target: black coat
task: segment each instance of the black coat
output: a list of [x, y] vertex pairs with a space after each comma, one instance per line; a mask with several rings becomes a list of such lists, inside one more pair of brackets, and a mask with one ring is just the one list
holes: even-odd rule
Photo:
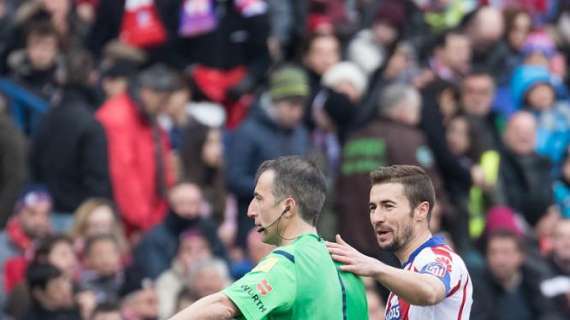
[[16, 200], [24, 186], [28, 172], [26, 164], [26, 142], [24, 137], [8, 117], [8, 116], [0, 114], [0, 228], [3, 229], [6, 222], [12, 213]]
[[67, 310], [53, 311], [47, 310], [40, 306], [36, 305], [30, 310], [24, 318], [26, 320], [80, 320], [81, 318], [80, 314], [78, 309], [71, 309]]
[[[506, 308], [497, 304], [506, 293], [504, 288], [499, 285], [487, 269], [479, 274], [476, 273], [472, 274], [474, 287], [473, 304], [471, 315], [471, 320], [499, 320], [504, 319], [504, 315], [499, 313], [500, 308]], [[541, 294], [540, 287], [540, 281], [543, 275], [529, 267], [523, 266], [521, 270], [522, 276], [522, 281], [517, 289], [524, 299], [533, 320], [562, 320], [551, 302]]]
[[518, 156], [507, 150], [502, 152], [499, 172], [501, 188], [506, 199], [507, 205], [523, 215], [528, 223], [534, 226], [547, 211], [548, 207], [554, 203], [552, 187], [553, 183], [551, 176], [551, 166], [549, 160], [536, 154], [525, 156]]
[[421, 112], [420, 127], [425, 134], [429, 145], [434, 154], [435, 159], [447, 189], [450, 194], [458, 193], [463, 194], [467, 194], [472, 184], [471, 175], [469, 169], [463, 166], [459, 158], [451, 153], [446, 141], [446, 130], [444, 126], [443, 116], [439, 108], [438, 101], [438, 97], [445, 88], [445, 82], [437, 82], [427, 87], [422, 93], [424, 103]]
[[107, 146], [105, 132], [90, 110], [88, 97], [83, 90], [70, 89], [65, 91], [61, 103], [50, 109], [40, 123], [37, 134], [33, 138], [31, 154], [32, 175], [35, 181], [46, 185], [54, 200], [54, 210], [61, 212], [73, 212], [86, 198], [97, 197], [111, 198], [111, 191], [109, 179], [107, 155]]
[[140, 267], [140, 271], [144, 277], [155, 279], [163, 272], [169, 269], [177, 253], [178, 247], [180, 243], [180, 237], [183, 232], [193, 229], [199, 230], [208, 242], [210, 246], [212, 253], [216, 256], [227, 261], [227, 253], [223, 244], [217, 234], [217, 229], [216, 225], [211, 219], [203, 217], [191, 219], [185, 219], [170, 211], [163, 222], [147, 232], [135, 249], [133, 253], [134, 265]]

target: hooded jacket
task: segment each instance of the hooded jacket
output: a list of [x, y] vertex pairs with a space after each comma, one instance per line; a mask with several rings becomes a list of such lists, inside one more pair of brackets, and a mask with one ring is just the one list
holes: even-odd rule
[[546, 84], [550, 86], [556, 94], [556, 89], [552, 81], [549, 73], [545, 68], [525, 65], [520, 67], [515, 71], [511, 85], [511, 88], [516, 107], [524, 108], [533, 113], [537, 122], [537, 144], [536, 151], [540, 154], [549, 158], [553, 164], [555, 172], [564, 154], [567, 147], [570, 143], [570, 105], [567, 100], [562, 100], [556, 101], [548, 110], [540, 111], [534, 109], [526, 103], [525, 98], [534, 87], [540, 84]]

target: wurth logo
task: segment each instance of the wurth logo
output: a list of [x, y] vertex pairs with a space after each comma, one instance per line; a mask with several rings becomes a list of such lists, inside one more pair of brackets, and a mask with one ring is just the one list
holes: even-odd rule
[[272, 286], [268, 283], [266, 279], [263, 279], [256, 287], [258, 292], [263, 296], [267, 295], [268, 293], [272, 291]]

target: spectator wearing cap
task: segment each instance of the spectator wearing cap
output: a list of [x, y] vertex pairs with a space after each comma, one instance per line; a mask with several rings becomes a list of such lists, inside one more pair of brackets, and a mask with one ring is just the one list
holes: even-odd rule
[[167, 211], [167, 204], [165, 198], [168, 187], [173, 181], [173, 173], [170, 164], [170, 146], [166, 133], [158, 126], [157, 119], [158, 114], [166, 108], [167, 102], [172, 92], [179, 88], [180, 81], [176, 74], [165, 66], [156, 64], [140, 72], [126, 94], [121, 94], [109, 100], [97, 111], [96, 116], [105, 129], [108, 148], [109, 166], [113, 196], [128, 231], [134, 232], [147, 230], [161, 222]]
[[89, 53], [80, 49], [70, 53], [65, 60], [65, 84], [61, 101], [49, 111], [42, 119], [38, 128], [38, 134], [33, 137], [30, 157], [33, 177], [36, 182], [46, 185], [54, 201], [54, 216], [59, 223], [53, 226], [59, 231], [66, 232], [73, 222], [73, 212], [86, 200], [91, 197], [112, 198], [108, 170], [107, 143], [103, 127], [95, 118], [91, 111], [97, 103], [95, 92], [90, 89], [90, 77], [94, 67], [94, 63]]
[[273, 71], [270, 77], [270, 89], [261, 95], [257, 104], [249, 115], [247, 119], [234, 133], [230, 140], [225, 162], [229, 164], [226, 177], [229, 190], [236, 195], [238, 202], [238, 245], [244, 246], [247, 233], [253, 226], [253, 221], [246, 216], [247, 208], [252, 196], [255, 183], [255, 175], [257, 167], [264, 161], [286, 155], [304, 155], [309, 151], [310, 141], [307, 132], [302, 123], [304, 105], [309, 95], [309, 86], [306, 74], [299, 68], [287, 65]]
[[38, 187], [30, 187], [18, 198], [14, 211], [14, 215], [9, 221], [5, 229], [0, 234], [0, 288], [2, 291], [0, 295], [0, 305], [3, 305], [3, 299], [6, 295], [4, 284], [6, 265], [15, 263], [9, 261], [20, 261], [25, 262], [24, 256], [31, 253], [34, 241], [48, 235], [51, 231], [50, 218], [52, 203], [51, 197], [44, 188]]
[[23, 188], [28, 174], [28, 169], [26, 163], [27, 150], [25, 138], [12, 121], [7, 114], [8, 102], [4, 95], [0, 94], [0, 229], [3, 229], [11, 215], [18, 196]]

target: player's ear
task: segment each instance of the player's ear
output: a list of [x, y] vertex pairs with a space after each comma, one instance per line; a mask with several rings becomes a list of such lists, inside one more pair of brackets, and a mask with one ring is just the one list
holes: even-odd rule
[[415, 216], [417, 221], [419, 222], [423, 221], [427, 221], [430, 207], [429, 203], [426, 201], [422, 201], [415, 209]]

